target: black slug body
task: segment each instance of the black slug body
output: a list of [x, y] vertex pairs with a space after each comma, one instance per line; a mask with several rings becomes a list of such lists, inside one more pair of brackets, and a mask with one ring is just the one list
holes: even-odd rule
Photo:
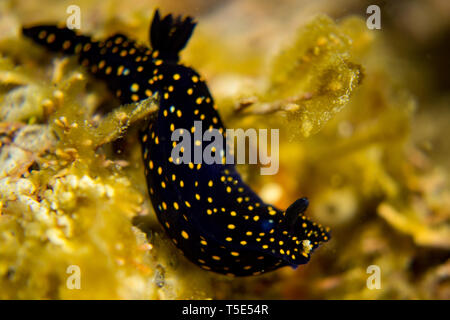
[[[121, 35], [115, 35], [104, 41], [95, 41], [67, 29], [53, 26], [40, 26], [23, 29], [24, 34], [39, 43], [55, 51], [78, 55], [81, 64], [97, 77], [106, 81], [109, 87], [123, 103], [142, 100], [158, 92], [160, 99], [160, 107], [156, 121], [150, 124], [140, 133], [145, 171], [150, 196], [159, 220], [174, 243], [190, 260], [206, 270], [237, 276], [256, 275], [288, 265], [295, 266], [307, 263], [313, 250], [329, 239], [329, 233], [324, 228], [308, 220], [303, 214], [308, 205], [307, 199], [303, 198], [296, 201], [284, 212], [264, 203], [243, 181], [233, 165], [225, 164], [176, 164], [171, 155], [175, 143], [171, 139], [173, 130], [184, 129], [194, 132], [194, 121], [202, 121], [202, 134], [211, 129], [217, 129], [224, 135], [225, 130], [206, 84], [194, 70], [178, 63], [178, 53], [186, 44], [195, 26], [191, 18], [174, 18], [170, 15], [161, 19], [157, 10], [151, 26], [150, 37], [152, 49], [141, 46]], [[197, 141], [191, 141], [192, 149]]]

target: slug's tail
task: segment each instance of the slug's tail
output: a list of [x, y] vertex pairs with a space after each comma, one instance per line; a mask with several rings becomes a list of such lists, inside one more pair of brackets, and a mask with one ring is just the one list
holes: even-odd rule
[[162, 59], [177, 62], [179, 58], [178, 54], [186, 45], [194, 29], [196, 24], [190, 16], [183, 19], [179, 16], [173, 18], [171, 14], [167, 15], [161, 19], [160, 17], [159, 10], [156, 10], [151, 24], [150, 35], [150, 40], [153, 50], [159, 51], [159, 57]]
[[22, 27], [22, 33], [33, 40], [37, 43], [44, 46], [52, 51], [65, 53], [66, 54], [74, 54], [77, 50], [81, 50], [82, 46], [87, 43], [91, 41], [90, 37], [78, 35], [72, 30], [65, 28], [61, 28], [57, 26], [53, 25], [39, 25], [41, 26], [27, 27]]

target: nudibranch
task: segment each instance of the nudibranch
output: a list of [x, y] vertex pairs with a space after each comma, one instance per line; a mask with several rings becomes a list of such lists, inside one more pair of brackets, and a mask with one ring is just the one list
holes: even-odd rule
[[171, 139], [173, 131], [182, 128], [194, 131], [194, 121], [201, 121], [203, 132], [214, 128], [225, 135], [225, 128], [204, 79], [194, 70], [179, 63], [179, 53], [185, 46], [196, 24], [191, 17], [182, 18], [169, 15], [161, 18], [157, 9], [150, 27], [150, 49], [129, 39], [125, 35], [116, 34], [103, 41], [96, 41], [91, 38], [64, 27], [46, 25], [23, 28], [23, 34], [53, 51], [77, 55], [80, 63], [96, 77], [103, 80], [122, 103], [137, 102], [158, 93], [160, 100], [156, 120], [145, 125], [139, 134], [147, 183], [151, 201], [160, 222], [170, 238], [189, 260], [206, 270], [228, 275], [241, 276], [256, 275], [289, 265], [295, 267], [308, 262], [313, 251], [322, 243], [330, 239], [329, 230], [310, 220], [303, 214], [309, 204], [306, 198], [299, 199], [283, 211], [263, 202], [241, 178], [234, 165], [225, 163], [202, 164], [188, 163], [175, 163], [171, 153], [175, 143]]

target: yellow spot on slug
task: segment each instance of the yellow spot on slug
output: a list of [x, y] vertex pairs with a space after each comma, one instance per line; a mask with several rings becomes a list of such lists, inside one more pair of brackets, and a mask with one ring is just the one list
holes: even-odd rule
[[139, 85], [137, 83], [133, 83], [130, 88], [132, 92], [137, 92], [139, 89]]
[[47, 38], [47, 43], [49, 43], [49, 44], [55, 41], [56, 37], [54, 34], [50, 34]]

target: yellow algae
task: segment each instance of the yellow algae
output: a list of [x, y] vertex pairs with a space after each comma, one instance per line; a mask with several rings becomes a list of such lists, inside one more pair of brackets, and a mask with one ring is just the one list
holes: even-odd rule
[[[16, 67], [5, 57], [0, 65], [0, 78], [3, 85], [14, 85], [13, 89], [3, 93], [1, 104], [3, 144], [1, 150], [0, 201], [1, 205], [0, 224], [0, 295], [2, 299], [114, 299], [207, 298], [206, 285], [199, 289], [195, 286], [184, 285], [185, 289], [177, 288], [184, 281], [178, 272], [172, 272], [173, 250], [158, 242], [161, 237], [149, 231], [153, 243], [150, 243], [146, 235], [133, 226], [131, 218], [141, 214], [145, 209], [146, 188], [136, 188], [133, 181], [135, 174], [122, 168], [128, 164], [111, 159], [110, 148], [101, 149], [103, 145], [123, 136], [132, 123], [144, 120], [157, 110], [156, 96], [138, 103], [119, 107], [104, 116], [95, 115], [95, 109], [98, 99], [84, 92], [88, 78], [81, 68], [68, 63], [68, 58], [56, 59], [51, 69], [51, 77], [42, 81], [36, 74], [23, 73], [24, 68]], [[152, 254], [156, 250], [164, 250], [172, 255]], [[161, 272], [166, 273], [161, 281]], [[139, 166], [133, 170], [140, 172]]]
[[305, 26], [301, 27], [293, 41], [274, 59], [267, 85], [263, 92], [257, 93], [250, 103], [244, 100], [238, 105], [238, 109], [247, 108], [251, 105], [250, 113], [263, 114], [278, 112], [284, 113], [292, 132], [299, 133], [303, 136], [307, 137], [317, 132], [347, 104], [353, 92], [361, 82], [363, 75], [361, 66], [352, 61], [351, 50], [353, 43], [352, 38], [346, 33], [345, 26], [346, 20], [337, 25], [329, 18], [322, 15], [314, 19]]
[[[17, 1], [17, 8], [4, 7], [0, 28], [0, 55], [0, 298], [63, 299], [111, 298], [116, 299], [252, 298], [415, 299], [448, 299], [448, 267], [450, 199], [448, 189], [448, 99], [440, 94], [444, 80], [432, 78], [432, 63], [438, 55], [413, 60], [411, 52], [403, 51], [400, 60], [395, 44], [405, 38], [413, 44], [414, 37], [366, 28], [363, 13], [356, 17], [339, 16], [327, 0], [315, 11], [307, 4], [291, 3], [283, 6], [267, 3], [263, 10], [258, 1], [237, 1], [212, 11], [214, 3], [203, 4], [196, 14], [199, 27], [181, 60], [197, 69], [207, 80], [222, 116], [229, 128], [280, 128], [280, 171], [274, 176], [259, 176], [259, 166], [240, 166], [244, 178], [266, 199], [283, 209], [300, 196], [309, 197], [310, 207], [306, 214], [331, 227], [332, 240], [314, 255], [310, 263], [296, 270], [287, 268], [259, 277], [232, 280], [209, 273], [188, 262], [165, 235], [155, 217], [147, 192], [136, 129], [142, 121], [150, 120], [157, 108], [157, 97], [125, 106], [118, 106], [104, 86], [88, 75], [75, 59], [51, 54], [21, 37], [18, 31], [23, 22], [43, 22], [23, 8], [48, 6], [47, 20], [65, 20], [65, 6], [51, 2]], [[102, 36], [121, 31], [145, 42], [153, 7], [143, 0], [139, 8], [107, 0], [100, 11], [88, 1], [81, 1], [84, 10], [96, 10], [98, 21], [86, 18], [82, 31]], [[367, 267], [380, 266], [381, 290], [371, 290], [367, 285]], [[182, 13], [197, 8], [198, 2], [190, 0], [185, 3], [167, 4], [167, 11]], [[317, 11], [340, 17], [337, 22], [322, 14], [315, 17], [309, 13]], [[80, 290], [73, 287], [77, 266], [80, 272]], [[228, 23], [232, 14], [245, 16]], [[215, 24], [223, 24], [228, 29], [218, 30]], [[276, 22], [279, 12], [287, 19]]]

